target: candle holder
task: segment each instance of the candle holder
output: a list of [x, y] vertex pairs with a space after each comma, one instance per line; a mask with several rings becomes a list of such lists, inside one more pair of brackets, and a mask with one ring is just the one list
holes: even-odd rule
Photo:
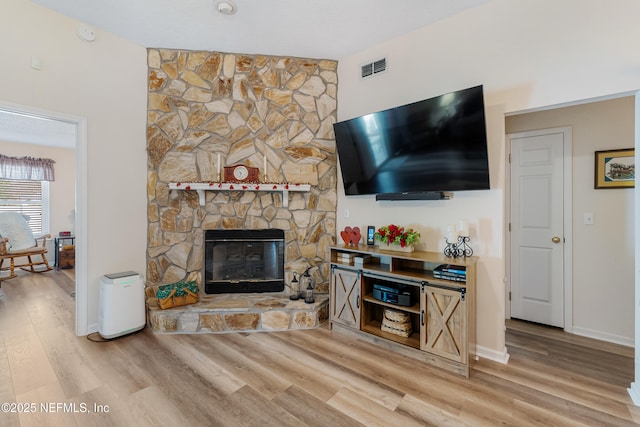
[[448, 257], [454, 258], [458, 257], [457, 243], [453, 242], [449, 242], [446, 237], [445, 240], [446, 244], [444, 250], [444, 255]]
[[291, 282], [291, 291], [290, 300], [297, 300], [301, 297], [300, 284], [296, 276], [296, 275], [295, 271], [293, 274], [293, 278]]
[[301, 286], [301, 291], [300, 298], [304, 298], [305, 303], [311, 304], [315, 302], [314, 295], [313, 280], [309, 274], [309, 269], [307, 269], [301, 278], [300, 284]]
[[473, 255], [473, 251], [472, 249], [468, 244], [469, 240], [471, 239], [467, 236], [459, 236], [458, 238], [458, 242], [456, 248], [456, 250], [457, 256], [464, 257], [469, 257]]
[[315, 302], [314, 295], [314, 291], [313, 287], [311, 283], [309, 283], [305, 291], [305, 295], [304, 299], [306, 304], [311, 304]]

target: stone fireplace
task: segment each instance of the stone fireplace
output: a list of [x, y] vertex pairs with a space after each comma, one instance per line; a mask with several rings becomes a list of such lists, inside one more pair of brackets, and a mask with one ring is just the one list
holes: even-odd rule
[[[148, 164], [148, 217], [147, 282], [150, 286], [175, 282], [196, 275], [204, 284], [205, 234], [208, 230], [247, 230], [280, 229], [284, 235], [284, 253], [283, 280], [286, 294], [294, 272], [300, 274], [308, 269], [319, 293], [327, 292], [330, 278], [330, 247], [335, 240], [337, 170], [335, 144], [332, 125], [336, 121], [337, 61], [185, 50], [148, 49], [148, 115], [147, 138]], [[178, 182], [217, 182], [218, 158], [224, 167], [239, 164], [260, 168], [260, 182], [310, 184], [310, 191], [290, 193], [263, 191], [207, 191], [203, 201], [193, 189], [171, 190], [168, 184]]]

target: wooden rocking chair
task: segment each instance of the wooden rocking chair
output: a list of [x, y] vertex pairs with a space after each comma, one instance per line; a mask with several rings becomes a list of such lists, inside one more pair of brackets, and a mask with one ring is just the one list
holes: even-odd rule
[[[34, 237], [25, 217], [18, 213], [10, 212], [2, 212], [0, 216], [0, 281], [16, 277], [15, 270], [16, 267], [26, 271], [38, 273], [52, 270], [48, 262], [45, 254], [47, 253], [46, 242], [52, 236], [48, 234], [42, 236]], [[44, 265], [44, 268], [35, 269], [34, 266]], [[5, 276], [1, 275], [5, 271], [9, 271], [9, 275]], [[8, 259], [9, 265], [4, 264]], [[27, 258], [26, 262], [20, 258]]]

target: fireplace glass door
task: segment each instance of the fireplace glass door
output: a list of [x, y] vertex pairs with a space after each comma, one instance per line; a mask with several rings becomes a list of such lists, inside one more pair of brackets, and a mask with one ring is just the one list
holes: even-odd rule
[[264, 230], [207, 230], [205, 234], [205, 293], [209, 294], [218, 293], [277, 292], [284, 290], [284, 230], [266, 229]]

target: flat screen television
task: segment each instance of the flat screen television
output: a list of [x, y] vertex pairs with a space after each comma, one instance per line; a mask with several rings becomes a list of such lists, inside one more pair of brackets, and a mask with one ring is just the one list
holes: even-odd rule
[[428, 194], [472, 190], [484, 190], [490, 188], [483, 87], [477, 86], [409, 104], [369, 114], [334, 124], [336, 144], [346, 195], [392, 195], [381, 199], [429, 199]]

